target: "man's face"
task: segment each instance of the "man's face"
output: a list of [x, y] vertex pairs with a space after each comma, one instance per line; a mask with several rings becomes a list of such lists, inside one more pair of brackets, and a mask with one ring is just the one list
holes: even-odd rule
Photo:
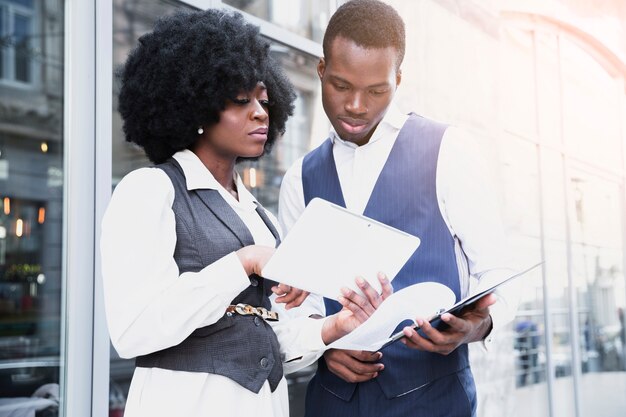
[[401, 79], [401, 73], [396, 68], [397, 50], [392, 47], [366, 49], [343, 37], [337, 37], [330, 45], [329, 56], [321, 59], [317, 67], [322, 86], [322, 101], [325, 112], [337, 134], [344, 140], [352, 142], [360, 146], [368, 142], [375, 129], [384, 116], [393, 98]]

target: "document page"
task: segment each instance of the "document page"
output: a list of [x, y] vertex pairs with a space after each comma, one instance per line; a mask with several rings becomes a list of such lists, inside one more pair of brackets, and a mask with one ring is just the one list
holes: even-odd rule
[[418, 317], [429, 318], [434, 316], [440, 311], [450, 308], [455, 303], [455, 296], [452, 290], [445, 285], [433, 282], [423, 282], [406, 287], [394, 293], [382, 302], [378, 309], [360, 326], [352, 332], [330, 344], [328, 348], [375, 351], [385, 344], [390, 341], [390, 336], [398, 324], [407, 319], [414, 320]]
[[456, 303], [453, 291], [444, 285], [436, 282], [425, 282], [412, 285], [395, 292], [383, 302], [375, 312], [360, 326], [352, 332], [330, 344], [329, 348], [356, 350], [376, 351], [385, 346], [400, 339], [404, 334], [400, 331], [391, 335], [399, 323], [407, 319], [414, 322], [413, 327], [418, 328], [414, 321], [418, 316], [427, 320], [435, 326], [444, 312], [458, 315], [463, 308], [474, 303], [479, 299], [492, 292], [498, 287], [519, 277], [540, 266], [542, 261], [520, 272], [500, 279], [496, 282], [486, 282], [479, 286], [475, 292]]

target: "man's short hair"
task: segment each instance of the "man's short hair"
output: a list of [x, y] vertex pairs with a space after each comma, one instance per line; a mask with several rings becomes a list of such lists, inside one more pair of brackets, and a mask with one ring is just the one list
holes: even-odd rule
[[379, 48], [394, 47], [398, 52], [396, 65], [398, 69], [403, 61], [405, 50], [405, 28], [403, 20], [395, 9], [389, 5], [377, 0], [351, 0], [340, 6], [330, 19], [323, 40], [323, 52], [326, 59], [328, 59], [332, 42], [338, 37], [342, 37], [352, 41], [363, 48]]

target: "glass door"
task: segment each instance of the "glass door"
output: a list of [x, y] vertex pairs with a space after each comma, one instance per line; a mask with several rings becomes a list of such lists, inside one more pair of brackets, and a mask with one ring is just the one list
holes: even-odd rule
[[20, 415], [28, 411], [38, 416], [58, 416], [61, 366], [62, 268], [64, 184], [63, 157], [63, 94], [64, 6], [62, 1], [42, 2], [31, 0], [0, 0], [0, 131], [0, 415]]

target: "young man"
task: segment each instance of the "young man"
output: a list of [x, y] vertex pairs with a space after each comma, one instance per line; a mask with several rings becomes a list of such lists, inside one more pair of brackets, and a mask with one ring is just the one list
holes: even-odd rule
[[[420, 237], [422, 244], [392, 282], [395, 291], [421, 281], [437, 281], [450, 287], [458, 299], [467, 294], [470, 274], [482, 280], [498, 279], [510, 273], [496, 202], [475, 147], [462, 131], [418, 116], [402, 114], [391, 104], [402, 76], [400, 68], [405, 50], [404, 22], [393, 8], [377, 0], [353, 0], [342, 5], [331, 18], [323, 41], [324, 55], [317, 68], [321, 82], [323, 107], [333, 127], [329, 139], [293, 165], [283, 179], [278, 216], [287, 232], [313, 197], [320, 197]], [[486, 340], [491, 331], [513, 317], [514, 308], [492, 294], [458, 317], [443, 315], [448, 328], [440, 331], [419, 319], [424, 335], [406, 328], [404, 343], [395, 343], [378, 352], [328, 350], [318, 362], [318, 369], [308, 388], [305, 413], [308, 417], [359, 416], [473, 416], [476, 409], [476, 393], [468, 359], [467, 343]], [[338, 303], [310, 295], [301, 308], [304, 314], [330, 315], [342, 307]]]

